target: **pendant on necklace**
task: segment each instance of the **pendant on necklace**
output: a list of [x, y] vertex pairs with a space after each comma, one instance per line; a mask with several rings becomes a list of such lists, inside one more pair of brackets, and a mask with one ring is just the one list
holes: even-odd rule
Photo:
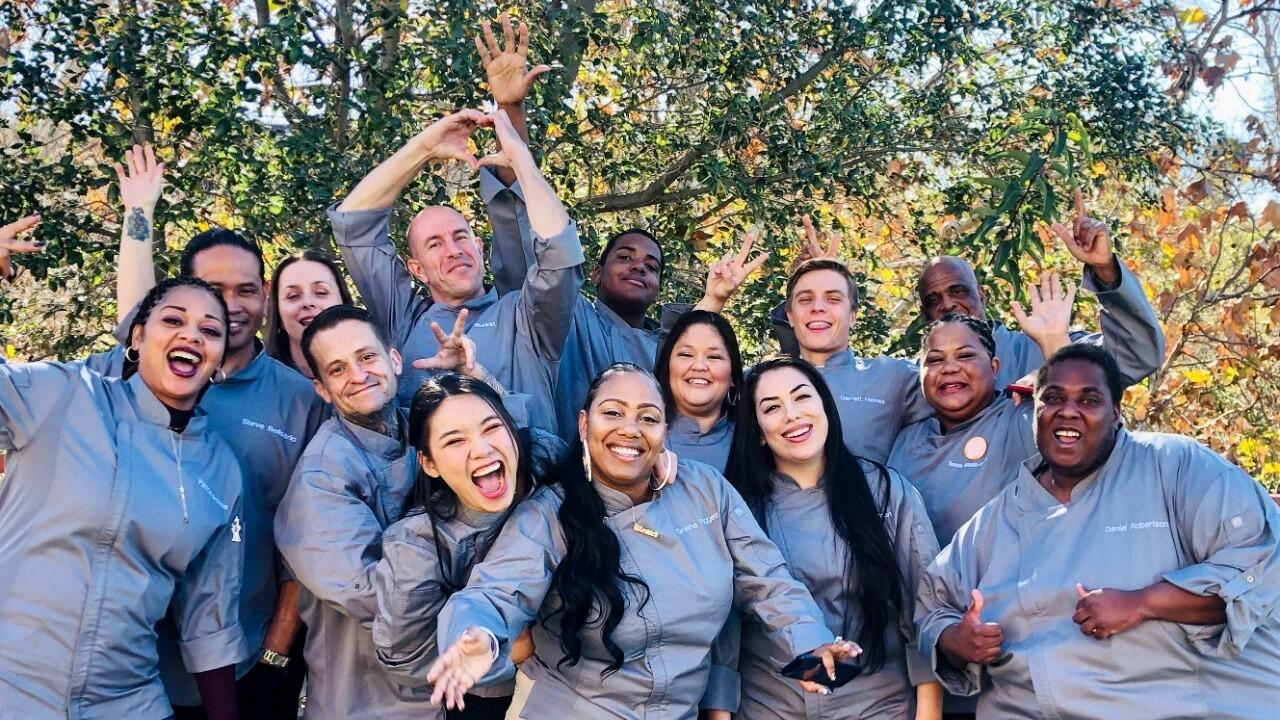
[[633, 524], [632, 529], [651, 538], [656, 538], [660, 536], [658, 531], [644, 526], [638, 521], [634, 521]]

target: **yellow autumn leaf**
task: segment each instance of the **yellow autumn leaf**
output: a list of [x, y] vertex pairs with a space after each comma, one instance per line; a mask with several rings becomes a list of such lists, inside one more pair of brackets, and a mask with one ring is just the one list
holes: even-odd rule
[[1108, 174], [1108, 170], [1106, 165], [1100, 161], [1094, 163], [1091, 167], [1092, 172], [1096, 175], [1104, 176]]
[[1178, 13], [1178, 19], [1182, 22], [1188, 24], [1201, 24], [1207, 21], [1207, 17], [1204, 11], [1197, 7], [1194, 7], [1185, 9]]
[[1198, 368], [1185, 371], [1183, 374], [1187, 381], [1196, 385], [1206, 385], [1210, 383], [1212, 379], [1212, 374], [1207, 370]]
[[1255, 438], [1245, 438], [1236, 445], [1235, 451], [1237, 456], [1241, 458], [1253, 458], [1257, 456], [1258, 452], [1262, 447], [1260, 442]]

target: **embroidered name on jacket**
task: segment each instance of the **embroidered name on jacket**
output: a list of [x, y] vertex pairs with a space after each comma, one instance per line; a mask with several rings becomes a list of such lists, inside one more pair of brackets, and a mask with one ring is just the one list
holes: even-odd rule
[[853, 402], [859, 402], [883, 405], [887, 404], [885, 399], [867, 396], [853, 396], [841, 394], [836, 397], [839, 401]]
[[242, 425], [266, 431], [279, 437], [291, 443], [297, 444], [298, 440], [296, 436], [289, 433], [270, 424], [265, 424], [246, 417], [242, 419]]
[[1170, 526], [1167, 521], [1161, 521], [1151, 520], [1153, 521], [1131, 522], [1126, 525], [1111, 525], [1105, 526], [1105, 533], [1112, 533], [1142, 530], [1161, 529], [1166, 529]]
[[708, 526], [715, 522], [721, 516], [718, 512], [709, 516], [701, 518], [697, 523], [690, 523], [680, 528], [675, 531], [677, 535], [682, 535], [688, 532], [699, 528]]

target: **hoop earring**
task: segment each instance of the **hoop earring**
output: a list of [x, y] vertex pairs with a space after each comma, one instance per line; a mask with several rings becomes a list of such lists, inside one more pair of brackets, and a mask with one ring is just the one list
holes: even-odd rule
[[728, 404], [736, 408], [740, 400], [740, 389], [736, 386], [731, 386], [728, 391], [726, 398]]
[[582, 457], [585, 476], [588, 483], [593, 483], [593, 479], [591, 467], [591, 462], [589, 452], [584, 439], [583, 444], [583, 457]]
[[[124, 350], [124, 360], [129, 363], [136, 364], [140, 361], [140, 354], [136, 347], [130, 346]], [[132, 351], [133, 357], [129, 356]]]
[[213, 385], [217, 385], [225, 381], [226, 377], [225, 373], [221, 367], [218, 367], [210, 378], [209, 383]]

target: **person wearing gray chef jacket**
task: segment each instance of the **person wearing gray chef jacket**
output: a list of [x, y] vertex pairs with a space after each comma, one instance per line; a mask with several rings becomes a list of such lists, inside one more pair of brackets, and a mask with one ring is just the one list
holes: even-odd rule
[[[1031, 402], [1015, 403], [1011, 395], [1000, 392], [996, 379], [1001, 366], [990, 324], [969, 315], [945, 314], [925, 330], [920, 358], [920, 381], [922, 392], [935, 411], [935, 415], [905, 428], [898, 436], [887, 464], [905, 475], [921, 493], [939, 542], [947, 543], [958, 528], [1016, 477], [1019, 464], [1035, 453]], [[1074, 290], [1069, 284], [1064, 290], [1057, 275], [1046, 274], [1038, 287], [1031, 287], [1032, 315], [1023, 317], [1022, 327], [1046, 356], [1070, 343], [1068, 335]]]
[[511, 642], [531, 622], [535, 651], [522, 667], [534, 680], [521, 718], [669, 717], [685, 720], [695, 718], [709, 681], [712, 641], [733, 606], [760, 618], [791, 657], [807, 654], [820, 665], [804, 675], [806, 688], [817, 693], [826, 689], [810, 680], [821, 671], [834, 678], [835, 663], [857, 653], [855, 644], [833, 637], [808, 592], [788, 574], [783, 558], [720, 473], [701, 463], [677, 461], [664, 447], [665, 423], [660, 391], [651, 375], [632, 364], [617, 364], [595, 379], [579, 417], [580, 443], [556, 474], [558, 484], [543, 488], [517, 507], [485, 559], [473, 568], [467, 587], [451, 596], [438, 617], [437, 639], [443, 651], [427, 675], [434, 686], [433, 699], [456, 708], [469, 688], [509, 678]]
[[150, 290], [131, 325], [126, 379], [104, 377], [81, 363], [21, 363], [0, 365], [0, 449], [8, 452], [7, 473], [0, 494], [0, 717], [168, 718], [172, 711], [159, 676], [155, 624], [171, 611], [183, 662], [195, 675], [210, 718], [236, 718], [234, 665], [249, 654], [238, 616], [242, 532], [240, 471], [231, 450], [210, 428], [196, 401], [224, 360], [228, 314], [215, 289], [193, 278], [174, 278]]
[[[430, 324], [451, 325], [463, 309], [468, 310], [467, 332], [475, 342], [479, 360], [509, 392], [524, 396], [532, 426], [555, 430], [554, 382], [582, 279], [583, 254], [575, 226], [503, 110], [487, 116], [473, 110], [461, 110], [434, 123], [370, 173], [328, 215], [348, 270], [372, 314], [383, 326], [395, 346], [414, 362], [401, 384], [399, 402], [407, 408], [417, 387], [430, 371], [421, 362], [437, 354], [438, 346]], [[409, 260], [401, 261], [387, 231], [395, 202], [403, 190], [430, 160], [463, 159], [473, 167], [507, 165], [519, 178], [529, 203], [528, 212], [539, 260], [536, 271], [528, 273], [521, 290], [500, 297], [494, 289], [485, 290], [481, 245], [463, 215], [448, 206], [431, 206], [416, 214], [408, 229]], [[466, 150], [469, 137], [478, 126], [493, 126], [501, 146], [498, 153], [478, 161]], [[426, 291], [415, 286], [415, 278], [426, 286]]]
[[818, 371], [804, 360], [778, 355], [757, 365], [744, 385], [739, 422], [727, 475], [786, 560], [788, 569], [812, 592], [832, 633], [850, 636], [862, 648], [860, 676], [828, 696], [806, 696], [776, 673], [779, 659], [767, 629], [749, 619], [741, 622], [741, 646], [737, 666], [741, 681], [741, 703], [736, 716], [749, 719], [940, 718], [942, 690], [915, 645], [914, 602], [916, 585], [939, 549], [919, 494], [899, 473], [851, 454], [841, 441], [840, 420], [834, 399]]
[[[436, 657], [436, 617], [447, 598], [465, 585], [472, 566], [485, 556], [514, 505], [529, 495], [536, 481], [561, 461], [565, 448], [557, 436], [534, 429], [520, 430], [495, 391], [483, 383], [462, 374], [446, 373], [427, 380], [416, 393], [409, 417], [409, 433], [417, 454], [418, 471], [409, 513], [383, 532], [382, 556], [373, 575], [378, 609], [371, 628], [376, 657], [385, 671], [406, 685], [426, 686], [427, 670]], [[513, 686], [507, 683], [474, 690], [486, 697], [468, 696], [466, 718], [503, 718], [511, 701]], [[445, 708], [433, 707], [423, 712], [430, 717], [446, 717]]]
[[[301, 655], [302, 626], [298, 614], [298, 587], [280, 561], [273, 537], [274, 514], [300, 454], [328, 411], [305, 378], [267, 354], [257, 336], [266, 314], [270, 290], [261, 249], [243, 235], [218, 227], [190, 238], [179, 259], [180, 273], [202, 279], [219, 291], [229, 311], [230, 329], [227, 340], [227, 357], [216, 379], [200, 400], [210, 428], [228, 442], [239, 461], [244, 482], [244, 565], [240, 599], [240, 620], [252, 654], [237, 667], [237, 694], [242, 718], [295, 719], [305, 671]], [[140, 298], [156, 282], [153, 260], [153, 210], [163, 184], [164, 168], [149, 147], [135, 146], [116, 169], [126, 221], [118, 257], [117, 298], [123, 330]], [[178, 719], [200, 717], [199, 698], [194, 682], [182, 666], [171, 622], [160, 625], [161, 675]], [[118, 376], [123, 368], [124, 345], [89, 357], [89, 366], [110, 376]], [[118, 331], [117, 340], [125, 341], [128, 337]]]
[[[301, 350], [313, 373], [316, 392], [333, 406], [335, 415], [325, 422], [304, 451], [276, 516], [275, 539], [285, 562], [304, 589], [300, 612], [308, 629], [305, 650], [308, 667], [306, 714], [313, 718], [415, 718], [429, 711], [427, 689], [404, 685], [382, 669], [377, 660], [370, 631], [378, 607], [372, 578], [381, 555], [383, 531], [406, 514], [417, 466], [408, 442], [408, 420], [396, 401], [401, 359], [372, 315], [362, 308], [340, 305], [323, 310], [304, 331]], [[465, 364], [474, 351], [459, 319], [450, 335], [440, 334], [433, 366], [443, 370], [461, 367], [491, 381], [482, 368]]]
[[1239, 468], [1188, 437], [1125, 430], [1118, 404], [1124, 381], [1117, 363], [1104, 349], [1072, 343], [1051, 356], [1038, 373], [1035, 404], [1037, 454], [1022, 464], [1016, 479], [960, 529], [929, 568], [918, 597], [917, 618], [922, 646], [947, 689], [960, 694], [978, 694], [978, 717], [1135, 718], [1260, 718], [1273, 716], [1280, 701], [1280, 512], [1261, 486]]
[[654, 374], [661, 388], [669, 423], [666, 444], [679, 457], [704, 463], [720, 471], [725, 468], [734, 434], [737, 403], [743, 386], [743, 365], [735, 333], [731, 325], [718, 313], [695, 309], [684, 314], [675, 321], [657, 357]]

